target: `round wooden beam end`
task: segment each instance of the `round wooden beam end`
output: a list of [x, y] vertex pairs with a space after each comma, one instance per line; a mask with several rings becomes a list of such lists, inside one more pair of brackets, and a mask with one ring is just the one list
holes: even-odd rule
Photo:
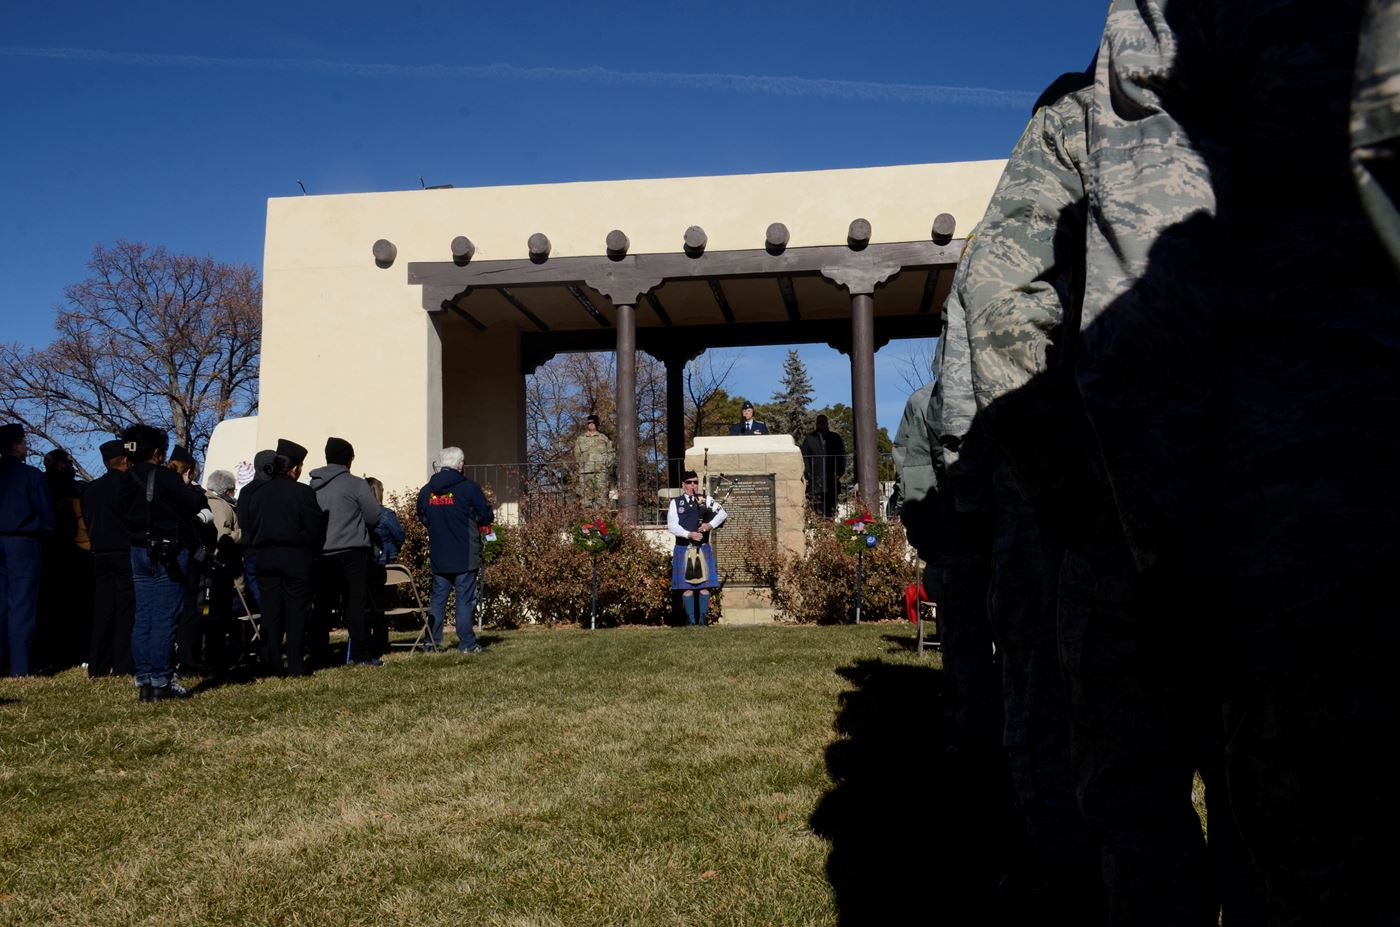
[[397, 249], [393, 242], [386, 239], [379, 239], [373, 245], [372, 251], [376, 263], [383, 267], [388, 267], [394, 262], [397, 256]]
[[867, 219], [861, 218], [857, 218], [850, 223], [848, 234], [850, 242], [863, 245], [868, 244], [871, 239], [872, 233], [871, 223]]
[[708, 241], [708, 237], [704, 229], [697, 225], [693, 225], [686, 229], [684, 236], [684, 242], [687, 249], [694, 251], [699, 251], [704, 249]]
[[529, 252], [532, 258], [538, 258], [547, 257], [550, 251], [551, 245], [550, 241], [546, 235], [537, 232], [530, 236], [527, 243]]
[[606, 247], [608, 252], [614, 254], [625, 254], [630, 246], [630, 242], [628, 236], [620, 230], [614, 229], [609, 232], [606, 237]]
[[932, 239], [946, 241], [951, 239], [956, 229], [956, 222], [955, 217], [948, 213], [941, 213], [935, 217], [932, 227]]
[[768, 226], [765, 235], [765, 242], [768, 247], [773, 248], [784, 248], [788, 243], [790, 239], [790, 234], [786, 225], [780, 222], [774, 222]]
[[463, 263], [470, 260], [474, 256], [475, 250], [475, 246], [473, 242], [465, 236], [456, 236], [451, 243], [451, 251], [455, 260]]

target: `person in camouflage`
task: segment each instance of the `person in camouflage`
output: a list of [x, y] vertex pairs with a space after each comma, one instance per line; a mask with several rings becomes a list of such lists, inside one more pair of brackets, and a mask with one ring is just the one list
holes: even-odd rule
[[1372, 0], [1362, 31], [1351, 112], [1351, 130], [1353, 168], [1363, 202], [1396, 267], [1400, 271], [1400, 0]]
[[[1400, 557], [1400, 428], [1400, 282], [1355, 183], [1349, 120], [1365, 0], [1339, 0], [1323, 10], [1299, 0], [1114, 0], [1102, 41], [1090, 114], [1090, 189], [1083, 324], [1074, 372], [1113, 495], [1112, 524], [1129, 546], [1120, 572], [1163, 617], [1137, 625], [1117, 622], [1126, 655], [1141, 655], [1183, 636], [1196, 642], [1192, 672], [1218, 684], [1229, 734], [1225, 755], [1233, 812], [1248, 847], [1266, 877], [1272, 923], [1321, 925], [1400, 923], [1400, 899], [1390, 888], [1397, 769], [1383, 738], [1400, 723], [1400, 694], [1391, 663], [1400, 641], [1389, 574]], [[1119, 671], [1088, 678], [1085, 686], [1124, 687], [1165, 700], [1185, 667], [1139, 675], [1123, 660]]]
[[960, 262], [953, 287], [944, 308], [944, 324], [934, 358], [934, 387], [927, 407], [925, 427], [935, 452], [935, 481], [941, 490], [934, 495], [932, 519], [937, 535], [926, 570], [925, 589], [938, 591], [938, 624], [951, 707], [950, 748], [969, 757], [978, 765], [989, 765], [989, 757], [998, 753], [1002, 720], [1000, 672], [987, 608], [990, 579], [991, 455], [984, 433], [972, 427], [976, 410], [971, 391], [965, 315], [956, 294], [957, 280], [965, 273], [966, 262]]
[[578, 472], [580, 501], [585, 508], [592, 511], [601, 511], [609, 505], [608, 493], [612, 468], [615, 462], [615, 451], [611, 440], [599, 431], [599, 417], [595, 414], [590, 414], [587, 419], [585, 432], [576, 439], [574, 455]]

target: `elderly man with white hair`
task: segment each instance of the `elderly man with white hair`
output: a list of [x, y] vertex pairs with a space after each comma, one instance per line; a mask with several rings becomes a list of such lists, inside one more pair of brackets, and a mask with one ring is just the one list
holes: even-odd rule
[[464, 455], [459, 447], [446, 447], [435, 457], [437, 471], [420, 491], [416, 508], [417, 517], [428, 529], [430, 561], [433, 574], [430, 612], [433, 641], [425, 648], [435, 651], [442, 649], [445, 610], [449, 593], [456, 589], [456, 626], [459, 652], [465, 654], [481, 653], [483, 649], [476, 640], [473, 624], [477, 590], [477, 575], [481, 562], [482, 541], [480, 529], [493, 523], [494, 514], [479, 485], [464, 475]]
[[203, 530], [203, 543], [212, 555], [207, 557], [197, 598], [202, 615], [201, 627], [207, 664], [211, 671], [220, 672], [230, 668], [237, 657], [233, 635], [238, 631], [233, 616], [234, 585], [242, 566], [242, 535], [234, 502], [238, 479], [230, 470], [216, 470], [207, 475], [205, 496], [213, 519]]

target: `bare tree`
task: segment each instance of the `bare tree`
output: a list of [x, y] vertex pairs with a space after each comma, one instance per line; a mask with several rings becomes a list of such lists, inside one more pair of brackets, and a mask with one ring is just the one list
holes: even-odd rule
[[685, 366], [684, 388], [688, 439], [703, 433], [714, 418], [714, 401], [720, 394], [725, 393], [728, 380], [742, 352], [720, 356], [712, 351], [706, 351]]
[[15, 344], [0, 345], [0, 413], [24, 423], [31, 432], [57, 446], [85, 448], [139, 420], [170, 430], [175, 440], [202, 455], [215, 425], [224, 418], [256, 412], [261, 325], [261, 285], [252, 266], [223, 264], [210, 258], [168, 253], [166, 248], [122, 240], [110, 247], [96, 246], [88, 264], [89, 278], [67, 288], [55, 322], [56, 339], [45, 348], [31, 349]]
[[910, 394], [916, 392], [932, 380], [932, 365], [937, 339], [920, 339], [910, 345], [897, 362], [902, 384]]

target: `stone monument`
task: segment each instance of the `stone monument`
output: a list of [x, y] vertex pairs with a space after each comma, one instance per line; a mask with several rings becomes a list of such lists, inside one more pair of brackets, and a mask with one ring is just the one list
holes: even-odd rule
[[775, 617], [768, 590], [745, 568], [747, 548], [752, 541], [774, 543], [783, 554], [798, 555], [805, 553], [805, 490], [803, 458], [792, 436], [782, 434], [749, 436], [699, 436], [685, 455], [685, 467], [700, 473], [703, 488], [724, 506], [730, 518], [715, 533], [713, 544], [723, 587], [723, 623], [735, 625], [770, 623]]

